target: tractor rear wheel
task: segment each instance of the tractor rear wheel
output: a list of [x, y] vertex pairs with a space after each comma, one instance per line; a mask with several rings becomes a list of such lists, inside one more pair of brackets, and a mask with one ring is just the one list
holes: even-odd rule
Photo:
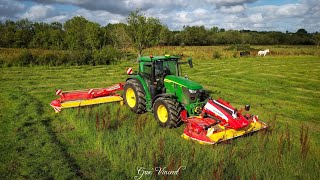
[[131, 110], [138, 114], [140, 114], [146, 112], [146, 104], [145, 93], [143, 87], [134, 79], [129, 79], [126, 83], [124, 87], [124, 100]]
[[162, 127], [168, 127], [170, 128], [179, 126], [181, 122], [180, 114], [182, 109], [181, 108], [180, 104], [174, 99], [167, 98], [163, 97], [160, 97], [154, 102], [153, 107], [153, 111], [155, 119], [157, 120]]

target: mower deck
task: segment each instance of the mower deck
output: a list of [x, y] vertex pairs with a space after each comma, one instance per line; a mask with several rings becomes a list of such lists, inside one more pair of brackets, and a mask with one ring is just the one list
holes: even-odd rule
[[53, 101], [50, 104], [54, 109], [56, 113], [60, 112], [62, 108], [68, 108], [92, 105], [111, 102], [117, 102], [119, 101], [122, 105], [123, 103], [123, 99], [119, 94], [115, 94], [116, 91], [123, 90], [123, 83], [120, 83], [111, 87], [94, 89], [80, 90], [61, 92], [63, 91], [59, 90], [56, 91], [56, 95], [60, 95], [60, 98]]
[[217, 100], [209, 100], [202, 110], [201, 116], [195, 116], [187, 118], [183, 120], [186, 124], [186, 127], [182, 136], [184, 139], [197, 141], [201, 144], [214, 144], [241, 136], [267, 128], [267, 125], [263, 122], [258, 120], [258, 116], [248, 114], [242, 115], [242, 110], [239, 111], [231, 106], [228, 102], [223, 101], [221, 98]]
[[[237, 130], [223, 127], [219, 125], [215, 125], [202, 132], [198, 133], [191, 130], [186, 127], [183, 134], [182, 135], [183, 138], [187, 140], [192, 140], [200, 143], [201, 144], [214, 144], [218, 143], [232, 139], [261, 130], [267, 128], [266, 124], [260, 121], [258, 122], [251, 122], [247, 127], [240, 129]], [[201, 121], [200, 117], [195, 117], [197, 118]]]

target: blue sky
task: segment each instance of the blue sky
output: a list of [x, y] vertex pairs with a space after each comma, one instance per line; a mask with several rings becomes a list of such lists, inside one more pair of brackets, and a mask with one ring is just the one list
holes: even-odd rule
[[126, 22], [126, 18], [131, 11], [139, 9], [146, 15], [158, 18], [172, 30], [180, 30], [185, 26], [199, 26], [203, 25], [207, 28], [216, 27], [228, 29], [245, 29], [263, 31], [284, 31], [296, 32], [298, 29], [303, 28], [310, 32], [320, 31], [320, 0], [218, 0], [118, 0], [23, 0], [0, 0], [0, 21], [11, 20], [16, 20], [26, 18], [32, 21], [47, 22], [49, 23], [54, 21], [63, 22], [75, 16], [82, 16], [91, 21], [97, 22], [103, 26], [112, 23]]

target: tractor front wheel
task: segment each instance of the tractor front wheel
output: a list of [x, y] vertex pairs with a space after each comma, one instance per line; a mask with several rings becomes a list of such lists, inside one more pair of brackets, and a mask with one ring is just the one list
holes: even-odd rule
[[179, 126], [181, 122], [180, 114], [181, 112], [181, 107], [179, 103], [174, 99], [167, 98], [163, 97], [160, 97], [154, 102], [153, 107], [153, 111], [155, 119], [157, 120], [162, 127], [168, 127], [170, 128]]

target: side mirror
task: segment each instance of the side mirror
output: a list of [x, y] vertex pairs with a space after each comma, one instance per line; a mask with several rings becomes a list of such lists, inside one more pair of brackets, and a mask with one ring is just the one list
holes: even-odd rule
[[192, 68], [193, 68], [192, 58], [188, 58], [188, 63], [191, 69]]

